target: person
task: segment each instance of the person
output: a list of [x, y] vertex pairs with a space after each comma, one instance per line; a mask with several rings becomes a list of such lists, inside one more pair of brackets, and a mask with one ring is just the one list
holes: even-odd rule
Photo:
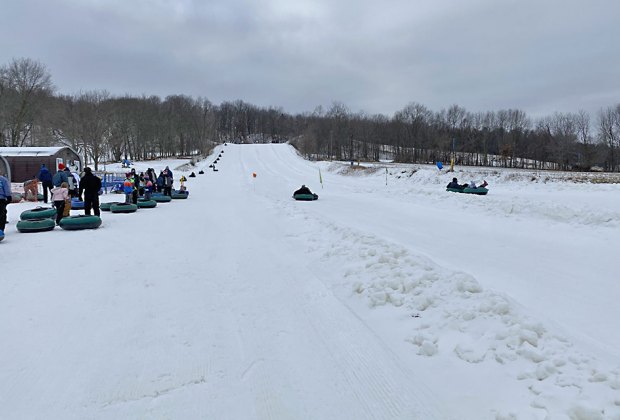
[[91, 215], [91, 208], [96, 216], [100, 216], [99, 199], [99, 192], [101, 188], [101, 179], [92, 173], [91, 167], [86, 167], [84, 170], [84, 175], [81, 179], [79, 185], [79, 197], [83, 197], [85, 215]]
[[25, 200], [34, 202], [38, 201], [38, 180], [39, 179], [35, 178], [34, 179], [28, 180], [23, 183], [24, 191], [24, 196]]
[[76, 179], [73, 175], [68, 167], [65, 167], [63, 171], [66, 173], [68, 186], [69, 194], [71, 198], [78, 197], [78, 193], [79, 185]]
[[126, 174], [126, 178], [123, 184], [123, 190], [125, 194], [126, 199], [125, 203], [130, 204], [133, 202], [133, 195], [134, 183], [132, 179], [131, 178], [131, 173], [129, 172], [127, 173]]
[[487, 180], [483, 180], [483, 183], [479, 186], [476, 185], [475, 181], [471, 181], [468, 186], [468, 188], [476, 189], [477, 188], [483, 188], [487, 186], [489, 184], [485, 181]]
[[[56, 223], [58, 226], [62, 218], [66, 215], [65, 208], [69, 199], [68, 182], [63, 182], [60, 186], [54, 187], [51, 191], [51, 198], [56, 209]], [[70, 201], [69, 204], [70, 207]]]
[[41, 182], [43, 190], [43, 195], [44, 203], [48, 203], [48, 189], [50, 192], [53, 187], [52, 179], [52, 175], [46, 167], [45, 164], [41, 164], [41, 168], [36, 177]]
[[66, 166], [62, 163], [58, 163], [58, 171], [54, 175], [52, 178], [52, 182], [55, 187], [59, 187], [62, 183], [63, 182], [69, 182], [67, 174], [64, 170]]
[[145, 182], [144, 191], [144, 199], [147, 200], [151, 200], [153, 188], [153, 184], [151, 180], [150, 179], [149, 175], [145, 175], [144, 178]]
[[7, 221], [7, 214], [6, 207], [12, 200], [12, 195], [11, 186], [8, 180], [4, 175], [0, 175], [0, 231], [4, 232]]
[[172, 172], [166, 167], [163, 172], [163, 191], [164, 195], [171, 196], [172, 187], [173, 183]]
[[312, 194], [311, 190], [307, 187], [304, 185], [302, 185], [300, 189], [296, 190], [294, 193], [294, 195], [301, 194]]
[[468, 184], [460, 185], [459, 186], [458, 181], [456, 177], [451, 180], [453, 181], [449, 183], [446, 188], [459, 189], [464, 189], [467, 185]]
[[196, 176], [194, 172], [190, 172], [192, 173], [188, 176], [191, 177], [196, 177]]
[[137, 173], [136, 172], [135, 168], [131, 168], [131, 179], [133, 182], [134, 188], [132, 192], [132, 203], [137, 205], [139, 193], [140, 187], [140, 179]]

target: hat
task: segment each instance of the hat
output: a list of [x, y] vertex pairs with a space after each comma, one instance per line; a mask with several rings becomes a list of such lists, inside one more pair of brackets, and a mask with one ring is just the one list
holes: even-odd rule
[[452, 180], [453, 182], [457, 182], [457, 178], [453, 178]]
[[63, 163], [59, 163], [58, 165], [58, 169], [61, 170], [62, 170], [66, 167], [65, 166]]

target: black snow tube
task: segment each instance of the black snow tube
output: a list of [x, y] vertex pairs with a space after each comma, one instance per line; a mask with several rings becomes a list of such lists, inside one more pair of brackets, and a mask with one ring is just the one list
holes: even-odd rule
[[165, 195], [153, 195], [152, 198], [152, 200], [158, 203], [164, 203], [169, 202], [173, 199], [169, 196]]
[[132, 213], [137, 211], [138, 207], [138, 206], [132, 203], [115, 203], [117, 204], [113, 204], [110, 208], [111, 213]]
[[141, 198], [139, 198], [137, 204], [138, 208], [154, 208], [157, 206], [157, 202], [151, 199], [152, 200], [148, 200]]
[[187, 191], [173, 191], [171, 194], [171, 198], [174, 199], [187, 199], [189, 194], [189, 192]]
[[100, 206], [100, 210], [105, 211], [110, 211], [112, 205], [121, 203], [119, 202], [107, 202], [105, 203], [101, 203]]
[[38, 219], [22, 220], [17, 223], [16, 227], [19, 232], [26, 233], [31, 233], [49, 231], [55, 229], [55, 221], [49, 218], [41, 218], [43, 219]]
[[27, 220], [47, 218], [55, 218], [57, 213], [55, 208], [49, 207], [36, 207], [36, 208], [22, 212], [20, 216], [20, 220]]
[[319, 199], [317, 194], [294, 194], [293, 197], [295, 200], [302, 201], [311, 201]]
[[100, 216], [88, 215], [79, 215], [77, 216], [73, 216], [65, 217], [60, 221], [59, 225], [62, 229], [67, 230], [73, 230], [94, 229], [98, 228], [102, 223]]

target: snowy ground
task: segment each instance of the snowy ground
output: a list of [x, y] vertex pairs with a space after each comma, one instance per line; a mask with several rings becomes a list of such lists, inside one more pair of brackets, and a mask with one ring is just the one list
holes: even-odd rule
[[[103, 227], [90, 231], [20, 234], [14, 229], [20, 213], [35, 204], [10, 204], [6, 239], [0, 243], [0, 336], [0, 419], [60, 418], [65, 419], [396, 419], [620, 419], [620, 348], [618, 266], [620, 203], [620, 184], [575, 183], [540, 172], [457, 169], [459, 181], [487, 179], [491, 192], [485, 197], [444, 192], [453, 175], [429, 166], [393, 165], [353, 168], [338, 163], [304, 161], [287, 144], [219, 146], [215, 152], [224, 151], [216, 173], [207, 168], [213, 157], [198, 163], [188, 183], [190, 198], [129, 214], [103, 213]], [[320, 195], [318, 202], [296, 202], [290, 196], [303, 182]], [[136, 163], [136, 169], [178, 167], [187, 161]], [[107, 194], [102, 201], [114, 201], [120, 197]]]

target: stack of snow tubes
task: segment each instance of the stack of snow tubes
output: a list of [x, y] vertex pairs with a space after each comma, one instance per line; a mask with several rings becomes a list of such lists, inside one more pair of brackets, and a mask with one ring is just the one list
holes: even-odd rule
[[21, 220], [17, 223], [16, 227], [19, 232], [26, 233], [31, 233], [48, 231], [54, 229], [55, 225], [56, 209], [49, 207], [37, 207], [34, 209], [25, 211], [21, 213], [20, 218]]

